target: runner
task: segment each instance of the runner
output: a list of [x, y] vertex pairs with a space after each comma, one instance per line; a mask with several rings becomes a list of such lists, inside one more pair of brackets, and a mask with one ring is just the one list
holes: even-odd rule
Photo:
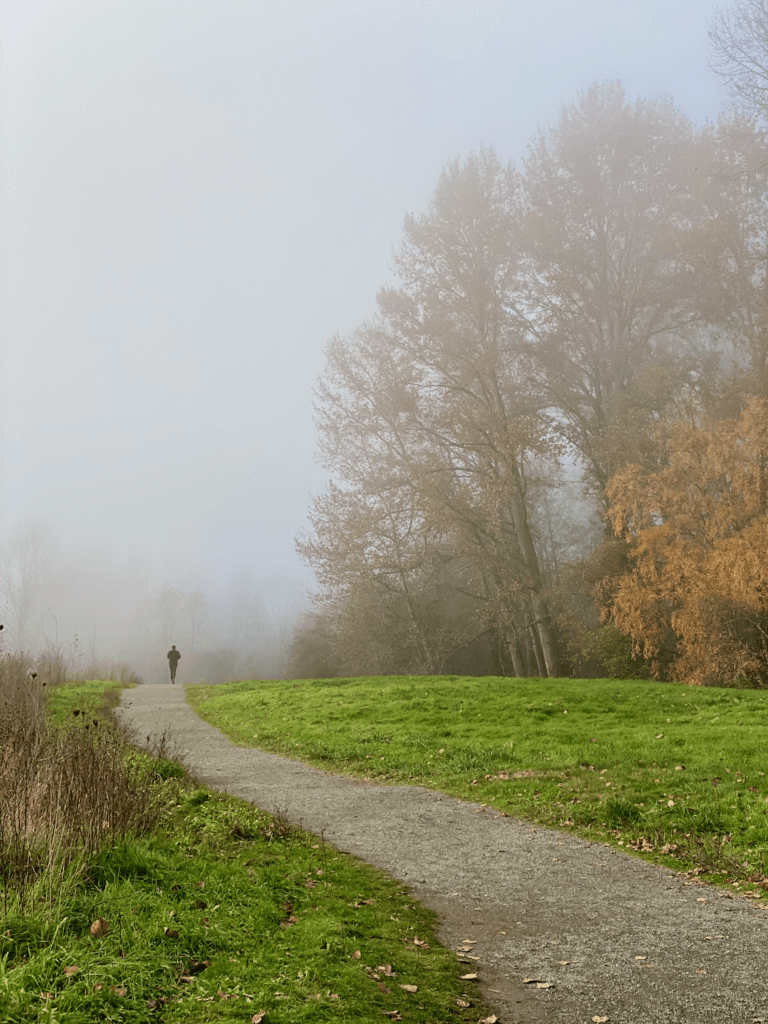
[[171, 683], [175, 683], [176, 672], [178, 663], [181, 657], [180, 653], [176, 649], [175, 645], [173, 645], [167, 656], [169, 662]]

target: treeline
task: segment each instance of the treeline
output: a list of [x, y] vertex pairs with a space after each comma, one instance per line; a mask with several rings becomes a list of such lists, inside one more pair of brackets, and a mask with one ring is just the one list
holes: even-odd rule
[[129, 669], [148, 683], [168, 680], [167, 650], [175, 643], [182, 653], [180, 680], [218, 682], [234, 678], [280, 678], [283, 673], [291, 627], [297, 612], [296, 602], [266, 602], [255, 583], [245, 575], [208, 597], [201, 589], [183, 590], [169, 583], [153, 584], [153, 568], [134, 559], [122, 566], [110, 560], [107, 551], [96, 556], [83, 551], [63, 551], [53, 524], [46, 520], [29, 520], [19, 523], [0, 539], [0, 650], [22, 656], [52, 682], [67, 679], [119, 678]]
[[379, 292], [377, 315], [346, 337], [333, 337], [316, 394], [320, 452], [332, 483], [311, 506], [309, 528], [297, 548], [319, 580], [316, 603], [294, 634], [289, 671], [295, 677], [382, 673], [491, 672], [523, 676], [592, 675], [653, 676], [707, 684], [768, 681], [768, 518], [768, 295], [766, 291], [768, 146], [749, 118], [733, 113], [698, 130], [670, 101], [629, 101], [620, 84], [594, 85], [533, 139], [522, 167], [504, 166], [489, 148], [446, 167], [425, 215], [406, 217], [403, 242], [393, 260], [397, 283]]

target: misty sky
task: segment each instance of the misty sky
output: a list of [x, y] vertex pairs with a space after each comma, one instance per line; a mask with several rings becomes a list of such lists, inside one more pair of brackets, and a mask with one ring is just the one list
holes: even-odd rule
[[326, 340], [372, 314], [405, 213], [423, 211], [447, 161], [488, 143], [505, 159], [522, 157], [531, 134], [591, 82], [620, 78], [631, 97], [667, 94], [697, 123], [717, 117], [726, 95], [708, 68], [709, 2], [487, 2], [428, 0], [336, 2], [158, 0], [154, 2], [5, 0], [0, 27], [2, 67], [2, 268], [0, 376], [0, 534], [21, 518], [53, 519], [67, 544], [149, 559], [160, 574], [182, 588], [250, 573], [268, 590], [298, 590], [309, 578], [292, 549], [311, 495], [321, 490], [325, 477], [314, 461], [312, 394]]

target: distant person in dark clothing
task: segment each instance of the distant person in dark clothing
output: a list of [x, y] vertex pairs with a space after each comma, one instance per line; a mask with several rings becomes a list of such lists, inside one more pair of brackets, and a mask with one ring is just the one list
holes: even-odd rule
[[178, 663], [181, 657], [180, 653], [176, 649], [175, 645], [173, 645], [167, 656], [169, 662], [171, 682], [175, 683], [176, 672]]

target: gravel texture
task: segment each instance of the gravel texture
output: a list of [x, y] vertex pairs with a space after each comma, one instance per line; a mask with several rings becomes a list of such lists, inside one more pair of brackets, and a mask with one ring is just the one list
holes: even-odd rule
[[[583, 1024], [606, 1019], [611, 1024], [693, 1024], [768, 1021], [768, 992], [765, 972], [768, 913], [748, 902], [608, 847], [500, 815], [495, 811], [416, 787], [378, 785], [335, 776], [273, 754], [234, 746], [219, 730], [202, 721], [186, 703], [181, 685], [146, 685], [124, 691], [118, 715], [141, 741], [169, 730], [184, 763], [201, 783], [248, 800], [263, 810], [282, 812], [289, 820], [407, 884], [419, 901], [439, 914], [439, 938], [450, 947], [474, 944], [468, 972], [478, 972], [479, 982], [467, 981], [467, 994], [478, 983], [502, 1024]], [[523, 979], [553, 983], [545, 989]]]

